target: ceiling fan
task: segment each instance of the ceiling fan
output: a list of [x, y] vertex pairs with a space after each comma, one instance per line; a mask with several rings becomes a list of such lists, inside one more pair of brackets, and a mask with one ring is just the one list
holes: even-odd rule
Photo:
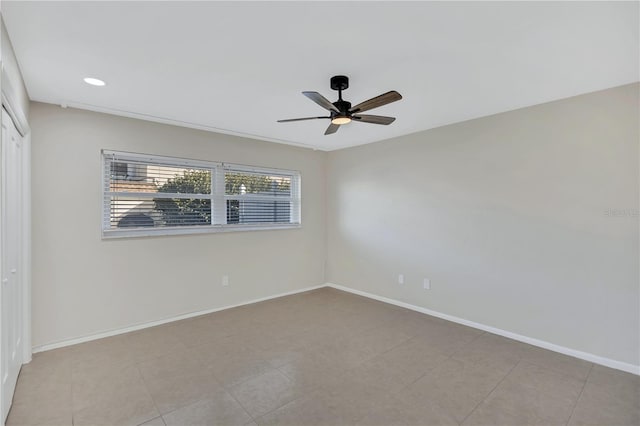
[[342, 91], [349, 87], [349, 80], [347, 76], [339, 75], [331, 78], [330, 83], [331, 88], [338, 91], [339, 97], [337, 101], [332, 103], [318, 92], [308, 91], [301, 92], [307, 97], [330, 112], [330, 116], [311, 117], [279, 120], [277, 122], [289, 122], [320, 119], [330, 119], [331, 123], [324, 133], [326, 135], [335, 133], [341, 125], [347, 124], [353, 121], [373, 124], [388, 125], [395, 121], [395, 117], [391, 117], [374, 115], [362, 115], [361, 113], [402, 99], [402, 97], [397, 91], [390, 91], [360, 103], [352, 107], [351, 103], [342, 99]]

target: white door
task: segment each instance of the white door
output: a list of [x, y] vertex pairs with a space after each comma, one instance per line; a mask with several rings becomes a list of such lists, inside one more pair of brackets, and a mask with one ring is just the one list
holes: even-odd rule
[[1, 368], [2, 420], [5, 420], [10, 408], [17, 379], [22, 362], [22, 347], [23, 323], [22, 310], [23, 304], [22, 297], [23, 293], [20, 266], [21, 262], [22, 244], [21, 225], [22, 215], [22, 139], [9, 115], [3, 108], [2, 113], [2, 127], [0, 156], [1, 162], [1, 197], [0, 256], [1, 260], [0, 271], [0, 300], [1, 304], [0, 325], [1, 344], [0, 357]]

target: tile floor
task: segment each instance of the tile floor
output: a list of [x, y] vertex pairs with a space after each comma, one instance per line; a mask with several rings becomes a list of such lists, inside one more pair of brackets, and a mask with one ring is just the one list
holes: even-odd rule
[[395, 425], [640, 425], [640, 378], [634, 376], [421, 314], [331, 289], [316, 290], [35, 355], [33, 361], [22, 369], [7, 425], [23, 425]]

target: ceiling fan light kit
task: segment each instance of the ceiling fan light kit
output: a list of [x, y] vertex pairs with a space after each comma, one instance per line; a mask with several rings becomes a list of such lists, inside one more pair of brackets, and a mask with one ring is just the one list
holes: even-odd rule
[[361, 113], [402, 99], [402, 96], [396, 91], [390, 91], [383, 94], [360, 103], [352, 108], [351, 103], [342, 99], [342, 91], [349, 87], [349, 80], [347, 76], [341, 75], [331, 77], [330, 84], [332, 89], [338, 91], [338, 100], [332, 103], [318, 92], [306, 91], [301, 93], [305, 96], [330, 112], [330, 116], [312, 117], [278, 120], [278, 122], [289, 122], [320, 119], [330, 119], [331, 123], [325, 132], [325, 135], [334, 134], [339, 128], [339, 126], [351, 123], [351, 121], [384, 125], [388, 125], [395, 121], [395, 117], [380, 116], [374, 115], [362, 115]]
[[333, 118], [331, 122], [334, 124], [339, 125], [347, 124], [351, 122], [352, 121], [350, 117], [344, 116], [335, 116], [337, 117]]

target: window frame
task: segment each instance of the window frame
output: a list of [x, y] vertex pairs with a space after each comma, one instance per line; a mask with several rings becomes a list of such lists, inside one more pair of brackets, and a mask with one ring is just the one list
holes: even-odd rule
[[[100, 156], [101, 160], [101, 231], [102, 239], [127, 238], [216, 233], [226, 232], [295, 229], [302, 227], [301, 176], [300, 171], [238, 164], [145, 154], [109, 150], [103, 149]], [[110, 190], [111, 177], [107, 175], [106, 165], [108, 160], [119, 162], [133, 161], [142, 163], [148, 166], [163, 166], [190, 167], [202, 169], [207, 169], [211, 171], [211, 191], [210, 195], [212, 224], [206, 225], [172, 226], [117, 228], [111, 228], [111, 199], [115, 194]], [[291, 195], [278, 201], [291, 201], [291, 223], [227, 223], [227, 199], [237, 199], [238, 195], [225, 195], [225, 173], [228, 169], [235, 172], [260, 173], [291, 177]], [[214, 208], [217, 204], [224, 208]]]

